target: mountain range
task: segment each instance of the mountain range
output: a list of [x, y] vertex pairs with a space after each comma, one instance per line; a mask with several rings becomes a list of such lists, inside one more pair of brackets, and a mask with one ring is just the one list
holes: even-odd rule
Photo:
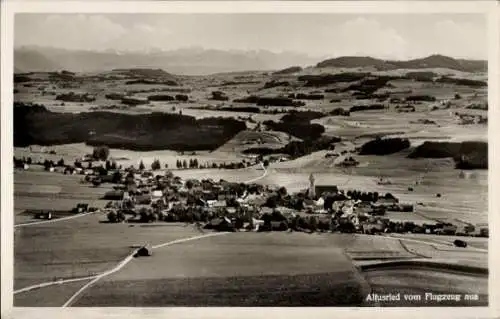
[[310, 56], [302, 53], [290, 52], [276, 53], [264, 50], [254, 51], [244, 51], [234, 50], [228, 51], [198, 48], [187, 48], [168, 51], [138, 51], [132, 52], [71, 50], [47, 47], [22, 47], [14, 49], [14, 68], [16, 73], [27, 72], [44, 72], [66, 70], [77, 72], [94, 72], [110, 70], [120, 68], [160, 68], [174, 74], [189, 75], [202, 75], [225, 72], [277, 70], [293, 66], [303, 66], [314, 65], [318, 68], [345, 68], [374, 67], [380, 70], [433, 68], [447, 68], [467, 72], [486, 72], [488, 61], [457, 59], [441, 55], [432, 55], [425, 58], [402, 61], [383, 60], [370, 57], [347, 56], [324, 60], [318, 63], [319, 58]]
[[120, 68], [160, 68], [166, 70], [170, 73], [185, 75], [201, 75], [225, 72], [252, 71], [274, 70], [288, 67], [292, 65], [313, 65], [319, 60], [305, 54], [292, 52], [275, 53], [263, 50], [255, 51], [240, 51], [236, 50], [228, 51], [197, 48], [186, 48], [168, 51], [136, 51], [132, 52], [100, 51], [71, 50], [43, 47], [22, 47], [14, 50], [14, 63], [15, 69], [22, 72], [69, 70], [75, 72], [93, 72], [109, 70]]

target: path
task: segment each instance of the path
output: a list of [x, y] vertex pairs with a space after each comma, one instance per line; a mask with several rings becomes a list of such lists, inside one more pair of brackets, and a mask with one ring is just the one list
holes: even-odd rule
[[[89, 276], [48, 282], [43, 283], [30, 286], [16, 290], [14, 294], [25, 292], [49, 286], [67, 283], [87, 280], [94, 279], [92, 282], [88, 283], [89, 287], [93, 283], [99, 279], [120, 269], [130, 260], [130, 256], [132, 256], [135, 254], [135, 250], [131, 255], [127, 256], [120, 264], [111, 270], [98, 275]], [[28, 226], [33, 225], [37, 225], [67, 220], [85, 216], [96, 212], [91, 212], [89, 213], [81, 214], [52, 220], [35, 222], [30, 223], [26, 223], [14, 225], [14, 227]], [[204, 237], [213, 236], [215, 234], [208, 234], [210, 235], [205, 235], [178, 240], [172, 241], [151, 247], [154, 249], [159, 248], [177, 243], [183, 242], [188, 240], [192, 240]], [[243, 182], [244, 183], [251, 183], [255, 181], [259, 180], [263, 178], [267, 175], [268, 171], [261, 162], [264, 173], [260, 176], [256, 178]], [[123, 264], [121, 263], [126, 262]]]
[[[268, 169], [262, 164], [264, 163], [260, 163], [260, 167], [261, 166], [264, 171], [264, 172], [261, 176], [242, 182], [245, 184], [252, 183], [259, 180], [263, 178], [268, 175]], [[259, 165], [257, 165], [253, 167], [258, 167]]]
[[[70, 306], [73, 302], [82, 292], [102, 278], [111, 274], [118, 271], [134, 258], [136, 251], [134, 251], [122, 261], [114, 268], [96, 276], [93, 280], [85, 285], [76, 292], [62, 307], [66, 307]], [[152, 245], [152, 249], [156, 249], [171, 245], [185, 242], [199, 239], [208, 237], [217, 236], [228, 234], [227, 232], [221, 232], [219, 233], [214, 233], [208, 234], [171, 241], [153, 246]]]
[[96, 213], [97, 212], [87, 212], [89, 213], [84, 213], [70, 216], [66, 217], [58, 218], [50, 220], [39, 221], [35, 222], [25, 223], [19, 224], [15, 224], [14, 227], [19, 227], [44, 224], [51, 223], [53, 223], [62, 221], [69, 220], [85, 216]]
[[[121, 269], [133, 259], [135, 254], [138, 250], [134, 250], [133, 252], [126, 257], [118, 264], [113, 268], [100, 274], [91, 276], [75, 278], [70, 279], [47, 282], [27, 287], [14, 291], [14, 295], [25, 292], [54, 285], [58, 285], [73, 282], [88, 280], [92, 280], [81, 288], [74, 294], [71, 297], [63, 306], [64, 307], [68, 306], [86, 289], [95, 283], [102, 278], [118, 271]], [[221, 232], [219, 233], [213, 233], [191, 237], [180, 239], [175, 240], [153, 246], [152, 245], [152, 249], [158, 249], [163, 247], [185, 242], [200, 239], [207, 237], [217, 236], [227, 234], [229, 234], [225, 232]]]

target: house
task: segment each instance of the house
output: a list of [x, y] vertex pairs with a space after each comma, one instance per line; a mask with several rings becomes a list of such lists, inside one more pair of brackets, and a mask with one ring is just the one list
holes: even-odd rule
[[206, 203], [210, 206], [208, 207], [217, 208], [223, 208], [227, 207], [227, 204], [225, 200], [210, 200]]
[[230, 219], [226, 217], [216, 217], [218, 218], [213, 218], [205, 227], [205, 228], [210, 229], [212, 229], [220, 231], [234, 231], [234, 227]]

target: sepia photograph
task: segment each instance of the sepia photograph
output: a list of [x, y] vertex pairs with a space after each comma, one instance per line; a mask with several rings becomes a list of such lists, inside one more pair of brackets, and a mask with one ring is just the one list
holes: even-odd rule
[[345, 13], [339, 12], [129, 13], [107, 12], [18, 12], [13, 16], [12, 118], [12, 164], [2, 170], [11, 169], [13, 201], [11, 211], [13, 235], [13, 307], [489, 307], [489, 290], [488, 101], [489, 20], [486, 13]]

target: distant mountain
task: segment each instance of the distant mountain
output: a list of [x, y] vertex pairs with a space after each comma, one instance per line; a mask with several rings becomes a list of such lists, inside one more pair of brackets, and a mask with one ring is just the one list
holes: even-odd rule
[[409, 69], [436, 68], [445, 68], [467, 72], [487, 72], [487, 61], [479, 60], [456, 59], [441, 55], [432, 55], [424, 58], [402, 61], [375, 59], [371, 57], [355, 57], [353, 56], [341, 57], [325, 60], [315, 65], [319, 68], [334, 67], [341, 68], [373, 67], [380, 70]]
[[15, 50], [14, 55], [14, 68], [16, 73], [22, 72], [26, 72], [37, 71], [44, 72], [57, 71], [62, 69], [61, 65], [54, 61], [58, 60], [51, 59], [46, 56], [42, 53], [37, 51], [31, 50]]
[[120, 52], [108, 50], [99, 52], [95, 51], [70, 50], [42, 47], [22, 47], [15, 50], [14, 60], [16, 69], [24, 72], [39, 71], [55, 71], [64, 69], [76, 72], [91, 72], [125, 68], [159, 68], [175, 74], [194, 75], [199, 75], [223, 72], [271, 70], [283, 69], [292, 65], [312, 65], [318, 60], [305, 54], [291, 52], [275, 53], [268, 51], [238, 51], [208, 50], [200, 48], [186, 48], [169, 51], [154, 50], [149, 52]]

